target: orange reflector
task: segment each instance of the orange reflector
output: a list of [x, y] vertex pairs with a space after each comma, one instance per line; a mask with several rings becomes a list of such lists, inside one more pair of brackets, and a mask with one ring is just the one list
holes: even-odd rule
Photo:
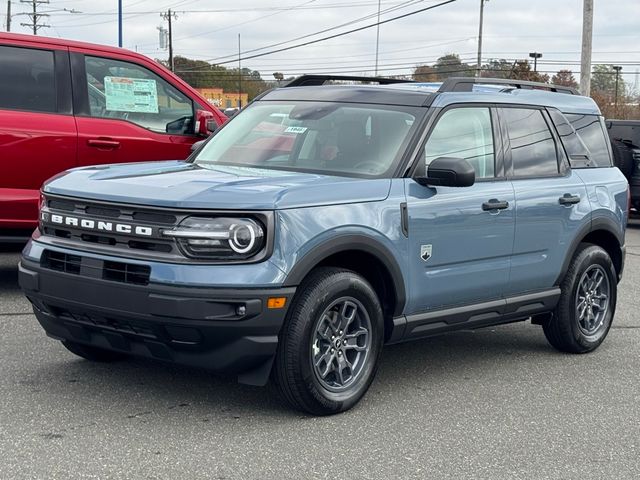
[[267, 307], [270, 309], [280, 309], [284, 307], [286, 303], [286, 297], [270, 297], [268, 298]]

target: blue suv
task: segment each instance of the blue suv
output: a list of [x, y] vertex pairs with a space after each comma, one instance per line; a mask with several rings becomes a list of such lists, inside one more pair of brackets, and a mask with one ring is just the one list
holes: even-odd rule
[[22, 254], [19, 281], [45, 331], [77, 356], [104, 362], [136, 355], [230, 373], [246, 384], [264, 385], [271, 377], [291, 406], [318, 415], [342, 412], [358, 402], [372, 383], [384, 345], [455, 331], [526, 320], [541, 326], [550, 344], [563, 352], [580, 353], [595, 350], [606, 337], [615, 313], [617, 285], [623, 272], [629, 191], [624, 175], [614, 166], [602, 116], [594, 102], [569, 88], [507, 80], [454, 78], [437, 85], [365, 78], [378, 85], [337, 84], [335, 77], [305, 76], [261, 96], [214, 135], [187, 160], [78, 168], [52, 178], [42, 189], [39, 226]]

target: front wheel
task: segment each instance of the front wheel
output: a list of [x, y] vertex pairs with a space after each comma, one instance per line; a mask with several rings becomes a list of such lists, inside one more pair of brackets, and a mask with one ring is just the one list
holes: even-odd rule
[[543, 326], [545, 335], [550, 344], [560, 351], [572, 353], [585, 353], [595, 350], [604, 340], [610, 329], [615, 311], [617, 295], [617, 278], [611, 259], [606, 251], [597, 245], [583, 244], [577, 250], [561, 285], [561, 296], [552, 318]]
[[275, 380], [284, 398], [295, 408], [316, 415], [334, 414], [347, 410], [357, 403], [372, 383], [377, 367], [383, 340], [383, 315], [379, 300], [374, 290], [366, 280], [354, 272], [336, 268], [320, 268], [311, 273], [299, 288], [280, 336], [274, 372]]

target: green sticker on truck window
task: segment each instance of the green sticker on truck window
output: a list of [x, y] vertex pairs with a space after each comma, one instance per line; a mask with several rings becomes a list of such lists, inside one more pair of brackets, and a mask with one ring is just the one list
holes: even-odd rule
[[142, 79], [122, 77], [106, 76], [104, 80], [106, 103], [106, 109], [112, 111], [147, 113], [158, 113], [158, 102], [156, 81], [152, 79]]

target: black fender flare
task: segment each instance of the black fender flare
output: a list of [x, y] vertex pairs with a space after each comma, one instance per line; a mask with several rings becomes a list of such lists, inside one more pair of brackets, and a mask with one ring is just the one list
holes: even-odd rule
[[357, 234], [344, 234], [332, 238], [320, 244], [311, 250], [298, 260], [286, 277], [283, 283], [284, 287], [298, 286], [311, 270], [323, 260], [334, 254], [351, 250], [361, 251], [375, 256], [385, 267], [393, 280], [396, 299], [395, 316], [402, 314], [406, 301], [406, 293], [404, 279], [401, 268], [395, 257], [388, 248], [369, 236]]
[[562, 266], [562, 268], [555, 284], [559, 285], [564, 277], [569, 267], [569, 265], [579, 245], [582, 241], [589, 233], [600, 230], [605, 231], [613, 235], [622, 249], [624, 245], [624, 231], [621, 231], [618, 224], [611, 218], [603, 216], [598, 216], [591, 219], [591, 222], [582, 226], [575, 235], [569, 247], [568, 252]]

